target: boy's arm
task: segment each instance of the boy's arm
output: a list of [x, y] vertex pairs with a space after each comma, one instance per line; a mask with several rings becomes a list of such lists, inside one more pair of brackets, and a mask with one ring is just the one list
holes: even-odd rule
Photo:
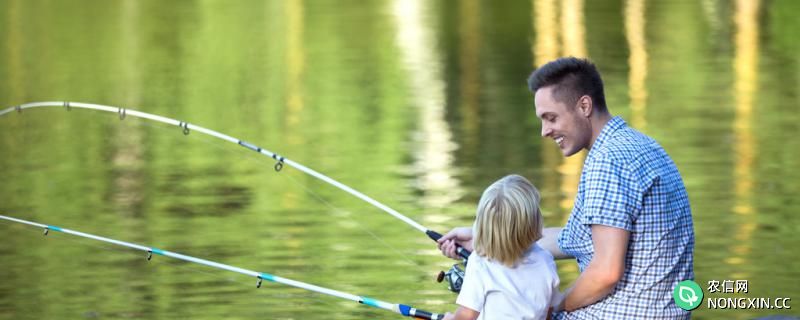
[[543, 229], [543, 237], [537, 241], [537, 244], [544, 249], [548, 251], [553, 255], [554, 259], [564, 259], [575, 258], [569, 255], [562, 252], [558, 245], [558, 236], [563, 228], [561, 227], [550, 227]]
[[472, 228], [468, 227], [458, 227], [453, 229], [441, 237], [437, 242], [438, 247], [444, 255], [453, 259], [459, 260], [463, 259], [456, 253], [456, 243], [469, 251], [473, 251], [472, 240], [473, 235], [472, 232]]
[[454, 314], [448, 313], [444, 316], [443, 320], [476, 320], [480, 314], [480, 312], [461, 306], [460, 305]]

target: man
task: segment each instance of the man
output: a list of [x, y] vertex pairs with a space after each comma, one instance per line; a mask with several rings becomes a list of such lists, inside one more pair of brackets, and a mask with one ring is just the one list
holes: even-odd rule
[[[601, 77], [595, 66], [587, 60], [570, 57], [555, 60], [534, 71], [528, 80], [529, 87], [535, 98], [536, 115], [542, 121], [542, 137], [553, 139], [565, 157], [569, 157], [583, 149], [589, 150], [581, 175], [573, 210], [564, 228], [547, 228], [539, 244], [558, 258], [575, 257], [581, 273], [573, 285], [567, 290], [556, 319], [688, 319], [690, 314], [676, 306], [673, 300], [673, 289], [681, 280], [694, 279], [693, 265], [694, 233], [690, 207], [683, 182], [673, 161], [656, 141], [629, 127], [622, 118], [612, 116], [606, 107]], [[472, 230], [457, 227], [439, 240], [439, 247], [446, 256], [455, 257], [455, 243], [471, 248]]]

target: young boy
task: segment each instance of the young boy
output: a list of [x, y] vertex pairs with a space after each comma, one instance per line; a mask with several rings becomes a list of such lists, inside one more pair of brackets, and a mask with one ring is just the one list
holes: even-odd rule
[[526, 179], [518, 175], [509, 175], [494, 183], [485, 190], [480, 200], [473, 229], [473, 244], [474, 250], [468, 261], [463, 285], [456, 301], [459, 307], [454, 314], [448, 313], [444, 319], [470, 320], [481, 319], [549, 319], [551, 306], [560, 302], [559, 281], [554, 260], [551, 254], [537, 245], [536, 241], [542, 237], [543, 220], [539, 208], [540, 195], [534, 186]]

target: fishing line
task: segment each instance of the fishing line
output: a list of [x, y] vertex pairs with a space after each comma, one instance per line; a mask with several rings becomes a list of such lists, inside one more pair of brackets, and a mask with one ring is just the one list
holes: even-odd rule
[[[319, 194], [315, 192], [306, 185], [301, 183], [289, 174], [276, 174], [283, 179], [287, 179], [297, 186], [298, 186], [308, 194], [322, 203], [332, 210], [347, 213], [346, 219], [356, 225], [358, 229], [367, 234], [386, 248], [398, 255], [401, 259], [405, 263], [421, 272], [429, 272], [416, 263], [411, 260], [408, 255], [403, 253], [398, 249], [390, 244], [352, 217], [353, 212], [336, 206], [326, 200]], [[137, 117], [126, 117], [127, 109], [121, 108], [122, 111], [118, 111], [121, 120], [129, 120], [127, 122], [133, 125], [142, 126], [159, 130], [170, 131], [168, 127], [149, 122]], [[204, 136], [185, 134], [183, 138], [188, 138], [213, 147], [229, 155], [233, 154], [232, 148], [222, 146], [214, 140], [210, 140]], [[253, 158], [253, 154], [249, 154], [245, 159], [257, 165], [258, 168], [263, 168], [264, 157]], [[181, 122], [181, 128], [186, 130], [185, 122]], [[236, 158], [240, 157], [243, 153], [237, 153]], [[172, 134], [169, 139], [176, 139]]]
[[424, 272], [428, 272], [418, 264], [414, 262], [405, 254], [399, 251], [400, 250], [386, 242], [376, 234], [371, 231], [355, 219], [350, 217], [351, 212], [346, 210], [342, 210], [335, 206], [333, 204], [326, 200], [306, 186], [301, 184], [292, 177], [287, 175], [287, 179], [289, 179], [301, 187], [312, 196], [333, 210], [338, 210], [349, 214], [344, 216], [351, 222], [357, 225], [359, 229], [368, 234], [374, 239], [393, 252], [402, 258], [404, 262], [424, 273]]
[[[367, 234], [386, 248], [393, 252], [400, 257], [403, 262], [423, 273], [430, 272], [410, 259], [408, 255], [403, 253], [398, 249], [390, 244], [352, 217], [353, 212], [336, 206], [306, 185], [300, 182], [290, 174], [286, 173], [282, 174], [279, 171], [276, 175], [280, 177], [279, 179], [287, 179], [295, 185], [299, 187], [309, 195], [325, 205], [331, 210], [346, 213], [345, 218], [356, 225], [359, 230]], [[233, 150], [218, 144], [216, 141], [208, 139], [204, 137], [188, 135], [187, 138], [203, 143], [229, 155], [233, 155]], [[132, 124], [154, 128], [161, 130], [170, 130], [168, 128], [136, 118]], [[264, 161], [263, 157], [256, 158], [249, 153], [244, 159], [253, 163], [262, 171]], [[237, 158], [244, 156], [238, 152], [235, 156]]]

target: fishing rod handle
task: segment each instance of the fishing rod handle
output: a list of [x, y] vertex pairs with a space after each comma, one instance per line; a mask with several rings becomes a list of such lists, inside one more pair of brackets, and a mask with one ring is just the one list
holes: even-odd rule
[[444, 318], [444, 314], [434, 313], [414, 308], [408, 305], [400, 304], [399, 303], [397, 311], [404, 316], [411, 317], [415, 319], [434, 320], [441, 320]]
[[[468, 259], [471, 253], [471, 252], [460, 245], [456, 243], [456, 251], [458, 255], [462, 258], [466, 260]], [[439, 233], [432, 230], [427, 230], [426, 233], [429, 237], [435, 241], [438, 241], [442, 236], [444, 236]]]
[[416, 310], [415, 315], [413, 316], [415, 319], [436, 320], [440, 320], [444, 319], [444, 314], [436, 314], [421, 310]]

